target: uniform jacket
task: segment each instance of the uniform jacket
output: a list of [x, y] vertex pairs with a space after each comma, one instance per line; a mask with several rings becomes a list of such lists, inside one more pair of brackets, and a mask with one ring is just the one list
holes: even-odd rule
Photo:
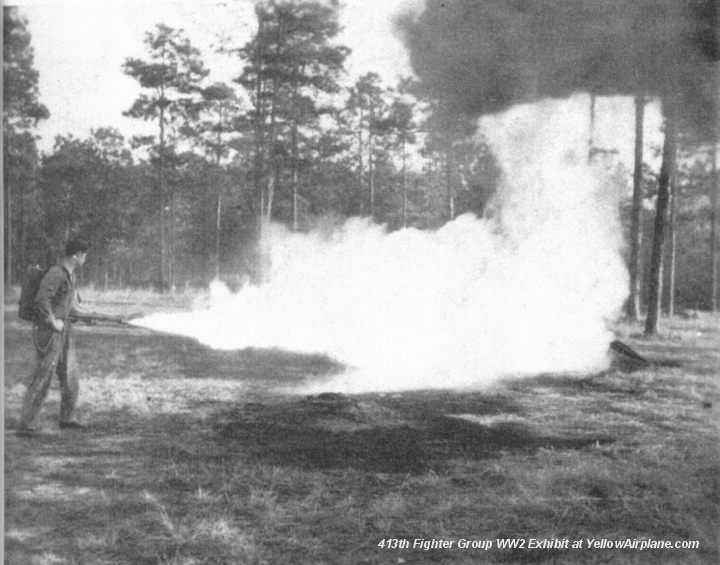
[[49, 325], [51, 312], [57, 319], [65, 321], [69, 318], [70, 314], [76, 312], [78, 300], [75, 285], [74, 277], [62, 265], [53, 265], [42, 279], [35, 300], [40, 321]]

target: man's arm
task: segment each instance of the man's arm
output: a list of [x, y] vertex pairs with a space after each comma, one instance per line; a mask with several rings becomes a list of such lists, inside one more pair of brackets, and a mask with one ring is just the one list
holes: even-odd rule
[[120, 323], [124, 323], [124, 319], [120, 316], [115, 316], [103, 313], [96, 312], [84, 309], [80, 305], [79, 296], [78, 298], [77, 291], [73, 297], [70, 312], [70, 319], [73, 321], [80, 321], [88, 324], [92, 324], [100, 321]]
[[70, 313], [70, 317], [79, 317], [85, 315], [89, 315], [93, 313], [87, 311], [80, 306], [80, 299], [77, 290], [74, 290], [69, 315]]

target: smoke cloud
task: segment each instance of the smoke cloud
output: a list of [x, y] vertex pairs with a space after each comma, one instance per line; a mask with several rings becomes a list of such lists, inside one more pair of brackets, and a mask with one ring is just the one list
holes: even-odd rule
[[717, 84], [713, 84], [713, 61], [720, 59], [720, 41], [717, 0], [426, 0], [423, 12], [409, 11], [397, 19], [397, 26], [410, 53], [412, 67], [429, 95], [444, 101], [454, 111], [475, 116], [499, 111], [517, 103], [529, 102], [547, 97], [565, 98], [575, 92], [589, 92], [599, 94], [659, 96], [678, 105], [683, 120], [701, 131], [716, 118]]
[[134, 323], [146, 327], [190, 336], [213, 348], [230, 349], [257, 347], [326, 354], [347, 365], [348, 371], [329, 382], [316, 383], [308, 388], [348, 392], [481, 386], [500, 376], [597, 370], [605, 366], [607, 346], [612, 337], [606, 323], [618, 313], [626, 294], [626, 275], [621, 258], [616, 193], [598, 182], [586, 163], [585, 144], [588, 132], [587, 97], [581, 97], [517, 107], [503, 114], [483, 119], [482, 128], [506, 174], [494, 203], [492, 219], [465, 215], [432, 232], [409, 229], [389, 233], [363, 219], [352, 219], [336, 229], [298, 235], [274, 225], [267, 243], [272, 265], [267, 283], [247, 287], [232, 295], [222, 284], [213, 285], [210, 307], [193, 313], [152, 315]]

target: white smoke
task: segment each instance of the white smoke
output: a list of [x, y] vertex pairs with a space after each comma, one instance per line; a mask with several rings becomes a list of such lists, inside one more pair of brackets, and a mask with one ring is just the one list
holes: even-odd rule
[[268, 242], [272, 268], [266, 284], [246, 287], [234, 295], [220, 284], [213, 285], [208, 309], [181, 314], [156, 314], [135, 322], [143, 326], [190, 336], [213, 348], [275, 347], [300, 352], [324, 353], [349, 366], [348, 371], [329, 382], [317, 383], [315, 389], [348, 392], [480, 386], [500, 376], [598, 370], [606, 365], [608, 342], [613, 338], [607, 323], [618, 314], [627, 291], [626, 272], [619, 252], [622, 245], [618, 217], [618, 191], [598, 181], [587, 164], [588, 98], [579, 96], [563, 101], [549, 101], [515, 108], [482, 121], [481, 126], [505, 174], [496, 200], [492, 219], [463, 215], [434, 232], [409, 229], [389, 233], [365, 220], [351, 219], [335, 231], [298, 234], [273, 225]]

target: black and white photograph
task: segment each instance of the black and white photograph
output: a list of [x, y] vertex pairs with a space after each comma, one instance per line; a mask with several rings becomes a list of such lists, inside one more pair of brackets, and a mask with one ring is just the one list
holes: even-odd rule
[[9, 565], [216, 565], [613, 564], [716, 565], [720, 560], [720, 0], [10, 0], [3, 3], [3, 562]]

